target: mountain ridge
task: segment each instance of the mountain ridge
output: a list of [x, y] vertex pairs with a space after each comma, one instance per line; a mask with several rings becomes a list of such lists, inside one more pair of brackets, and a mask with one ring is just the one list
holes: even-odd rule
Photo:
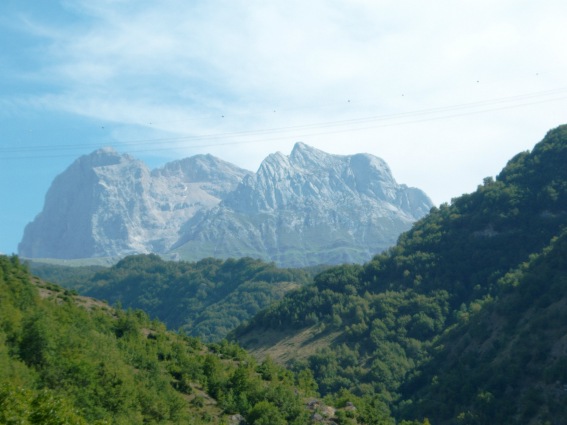
[[182, 258], [198, 260], [190, 254], [205, 246], [209, 256], [230, 257], [234, 250], [245, 256], [260, 257], [293, 267], [326, 263], [363, 262], [392, 245], [401, 231], [409, 228], [414, 221], [428, 212], [433, 204], [421, 190], [396, 183], [387, 164], [383, 160], [368, 154], [344, 155], [332, 155], [298, 142], [289, 156], [278, 153], [269, 155], [261, 164], [256, 174], [247, 176], [235, 190], [216, 207], [188, 221], [184, 236], [174, 247], [174, 252], [179, 252]]
[[119, 154], [114, 149], [104, 148], [79, 158], [55, 179], [47, 193], [44, 209], [26, 228], [18, 250], [23, 257], [71, 258], [112, 257], [136, 253], [163, 252], [177, 240], [179, 227], [199, 210], [216, 205], [248, 172], [231, 164], [211, 156], [201, 155], [170, 163], [152, 171], [142, 162], [126, 154]]
[[44, 209], [26, 228], [18, 250], [21, 256], [31, 258], [62, 258], [117, 257], [139, 253], [155, 253], [171, 258], [196, 261], [208, 257], [226, 258], [247, 256], [275, 262], [282, 266], [305, 266], [365, 261], [395, 243], [397, 236], [431, 208], [432, 202], [421, 190], [398, 184], [384, 160], [369, 154], [331, 155], [298, 141], [288, 157], [280, 152], [269, 155], [254, 174], [210, 155], [199, 155], [171, 162], [152, 171], [139, 160], [111, 149], [101, 149], [78, 159], [56, 178], [47, 194]]

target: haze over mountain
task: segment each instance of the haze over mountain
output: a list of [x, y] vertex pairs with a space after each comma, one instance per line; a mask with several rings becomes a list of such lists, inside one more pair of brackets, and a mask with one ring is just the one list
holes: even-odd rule
[[19, 254], [26, 257], [79, 258], [121, 256], [131, 253], [164, 252], [177, 240], [180, 226], [198, 211], [215, 205], [234, 188], [248, 172], [233, 165], [208, 155], [200, 155], [171, 163], [152, 171], [142, 162], [128, 155], [120, 154], [111, 149], [102, 149], [81, 157], [55, 179], [46, 195], [43, 211], [26, 227], [22, 241], [19, 246]]
[[208, 155], [201, 155], [173, 162], [151, 172], [143, 162], [108, 149], [102, 149], [80, 158], [55, 179], [47, 194], [43, 211], [26, 228], [18, 250], [20, 255], [31, 258], [58, 258], [62, 259], [122, 256], [135, 253], [175, 254], [175, 258], [195, 260], [207, 257], [221, 258], [251, 256], [289, 266], [311, 265], [323, 263], [362, 262], [394, 244], [399, 234], [410, 228], [411, 224], [428, 212], [433, 203], [421, 190], [398, 184], [384, 160], [368, 154], [345, 156], [331, 155], [298, 142], [289, 157], [277, 152], [268, 156], [255, 174]]

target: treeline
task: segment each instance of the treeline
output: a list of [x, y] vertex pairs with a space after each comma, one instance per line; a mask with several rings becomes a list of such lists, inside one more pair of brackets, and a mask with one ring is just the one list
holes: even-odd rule
[[209, 258], [196, 262], [180, 262], [166, 261], [153, 254], [126, 257], [110, 268], [79, 268], [75, 269], [34, 265], [32, 269], [42, 277], [76, 290], [82, 294], [105, 300], [114, 305], [118, 304], [124, 308], [142, 309], [151, 317], [161, 320], [171, 329], [176, 329], [188, 335], [198, 337], [205, 341], [219, 341], [233, 329], [292, 290], [304, 285], [313, 280], [310, 272], [299, 269], [281, 269], [272, 264], [250, 258], [221, 260]]
[[45, 281], [54, 283], [68, 289], [82, 292], [88, 288], [93, 277], [99, 272], [107, 268], [107, 266], [94, 265], [84, 266], [86, 265], [76, 266], [63, 265], [31, 260], [26, 260], [26, 264], [29, 268], [33, 275], [37, 276]]
[[[346, 265], [327, 270], [315, 278], [314, 284], [289, 294], [280, 302], [256, 316], [249, 325], [238, 328], [231, 336], [252, 350], [265, 344], [258, 335], [290, 325], [286, 338], [310, 330], [310, 339], [297, 347], [296, 360], [290, 364], [296, 371], [311, 370], [322, 393], [333, 394], [345, 390], [386, 403], [400, 417], [435, 417], [437, 423], [485, 424], [474, 403], [485, 403], [488, 396], [492, 407], [500, 412], [491, 423], [501, 424], [526, 423], [526, 418], [538, 417], [546, 408], [557, 421], [560, 410], [536, 404], [543, 399], [532, 397], [531, 410], [523, 414], [516, 398], [507, 394], [523, 395], [514, 379], [533, 385], [533, 394], [549, 384], [540, 374], [532, 381], [519, 371], [537, 368], [544, 356], [526, 355], [513, 361], [515, 369], [507, 383], [506, 375], [483, 365], [478, 352], [471, 354], [469, 365], [453, 368], [452, 398], [449, 389], [441, 391], [450, 401], [443, 407], [436, 405], [444, 401], [432, 395], [448, 363], [437, 360], [445, 349], [452, 353], [453, 364], [459, 364], [459, 343], [450, 331], [459, 328], [466, 335], [473, 333], [486, 310], [500, 305], [500, 299], [524, 286], [523, 278], [513, 285], [506, 285], [523, 267], [530, 267], [531, 258], [544, 252], [567, 225], [567, 126], [553, 130], [530, 152], [521, 153], [512, 159], [496, 179], [487, 178], [477, 191], [436, 208], [409, 231], [401, 236], [397, 245], [363, 266]], [[518, 329], [510, 326], [511, 338], [518, 338], [515, 350], [532, 354], [533, 342]], [[551, 257], [544, 256], [549, 278], [566, 283]], [[499, 390], [482, 385], [487, 370], [499, 377]], [[541, 280], [537, 285], [548, 301], [556, 296], [554, 287], [545, 286]], [[555, 353], [561, 361], [543, 370], [555, 370], [565, 363], [565, 350]], [[330, 347], [311, 353], [320, 340], [332, 341]], [[518, 314], [504, 302], [502, 307], [511, 318]], [[417, 388], [426, 395], [414, 400], [412, 390]], [[480, 333], [478, 344], [490, 335]], [[543, 317], [535, 316], [534, 322], [544, 321]], [[501, 397], [498, 404], [493, 402], [496, 394]]]

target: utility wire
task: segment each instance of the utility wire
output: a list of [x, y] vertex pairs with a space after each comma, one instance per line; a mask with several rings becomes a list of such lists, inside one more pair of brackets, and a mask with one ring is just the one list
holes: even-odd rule
[[[361, 131], [376, 128], [414, 124], [428, 121], [449, 119], [456, 117], [522, 107], [567, 99], [567, 88], [556, 89], [467, 103], [382, 115], [378, 115], [349, 119], [280, 127], [252, 130], [171, 137], [136, 139], [119, 141], [120, 145], [131, 147], [130, 153], [168, 150], [179, 148], [181, 143], [186, 147], [197, 148], [246, 144], [288, 139], [293, 138], [297, 140], [308, 137]], [[14, 159], [49, 158], [74, 155], [71, 153], [64, 153], [54, 154], [58, 151], [93, 149], [99, 148], [101, 144], [84, 144], [80, 145], [63, 144], [47, 146], [34, 145], [0, 148], [0, 159]], [[38, 155], [40, 151], [48, 154]]]

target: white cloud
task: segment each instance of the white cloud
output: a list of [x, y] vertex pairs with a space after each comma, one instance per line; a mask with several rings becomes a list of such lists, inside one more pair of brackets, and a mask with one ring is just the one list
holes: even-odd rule
[[[80, 25], [70, 21], [66, 27], [51, 28], [46, 22], [30, 23], [28, 27], [51, 43], [39, 73], [46, 75], [56, 88], [44, 94], [42, 104], [77, 114], [122, 125], [114, 135], [120, 140], [150, 140], [157, 134], [187, 136], [184, 140], [169, 144], [181, 155], [205, 151], [254, 170], [262, 158], [277, 149], [287, 153], [298, 139], [334, 153], [369, 152], [387, 159], [399, 181], [422, 187], [439, 203], [470, 189], [485, 176], [497, 172], [509, 156], [534, 144], [546, 130], [565, 120], [560, 107], [566, 103], [554, 102], [499, 111], [497, 102], [481, 108], [395, 118], [395, 114], [502, 98], [567, 86], [567, 60], [561, 54], [567, 30], [561, 18], [567, 10], [564, 2], [476, 1], [401, 2], [356, 0], [267, 2], [263, 1], [216, 1], [206, 2], [96, 1], [77, 0], [64, 3], [80, 18]], [[339, 121], [372, 116], [390, 117], [382, 121], [336, 125]], [[521, 99], [503, 106], [517, 106], [529, 99]], [[457, 113], [477, 113], [481, 114], [447, 118]], [[316, 123], [328, 123], [311, 128], [295, 127]], [[549, 100], [543, 94], [530, 101]], [[262, 129], [273, 129], [262, 134], [253, 133]]]

